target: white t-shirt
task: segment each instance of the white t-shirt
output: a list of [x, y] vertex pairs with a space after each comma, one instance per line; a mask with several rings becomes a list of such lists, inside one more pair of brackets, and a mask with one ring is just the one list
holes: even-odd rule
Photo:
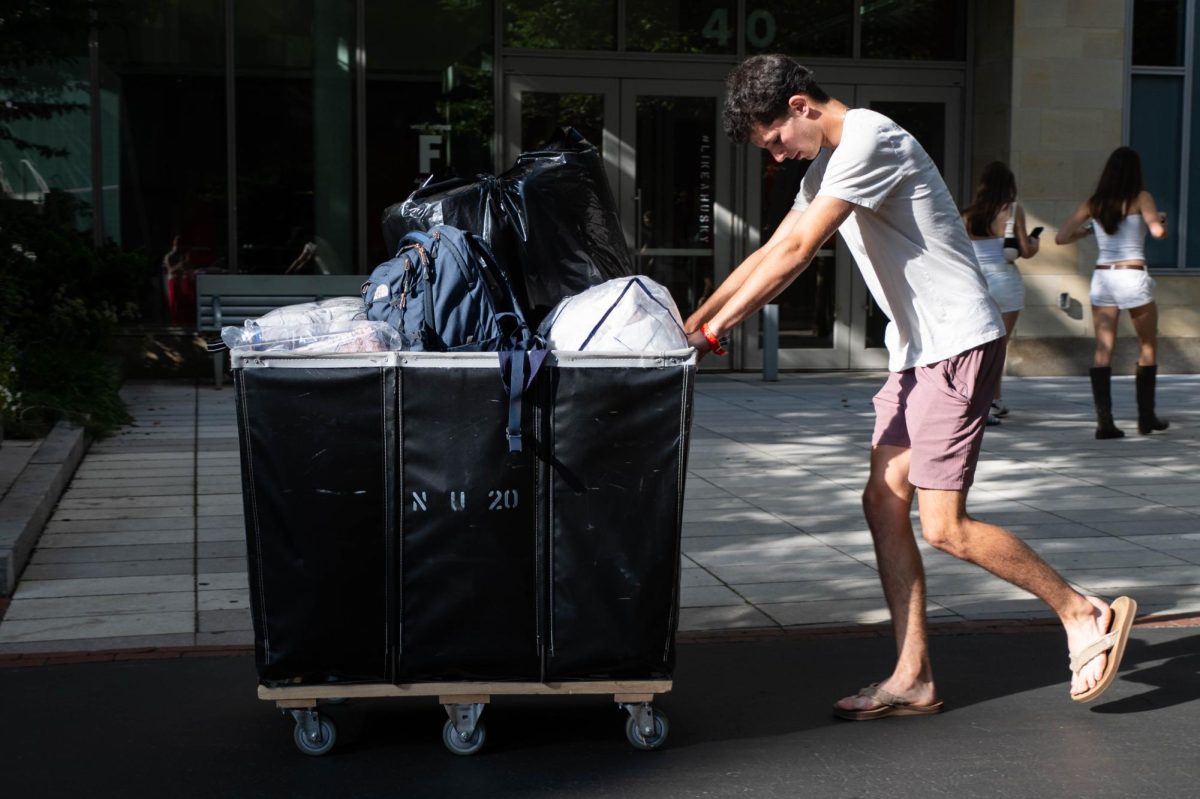
[[845, 114], [840, 143], [834, 150], [822, 149], [804, 176], [792, 209], [802, 212], [817, 194], [833, 196], [856, 206], [839, 229], [877, 303], [891, 321], [885, 335], [891, 372], [940, 361], [1005, 335], [1000, 311], [991, 297], [956, 205], [936, 167], [917, 140], [887, 117], [867, 109], [852, 109]]

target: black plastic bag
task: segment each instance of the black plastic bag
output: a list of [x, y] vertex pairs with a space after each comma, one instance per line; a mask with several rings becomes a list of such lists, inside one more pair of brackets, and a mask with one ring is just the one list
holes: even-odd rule
[[456, 178], [426, 183], [405, 200], [384, 210], [383, 235], [387, 250], [394, 253], [402, 236], [412, 230], [428, 230], [438, 224], [452, 225], [479, 235], [490, 245], [499, 265], [510, 277], [532, 327], [562, 299], [614, 278], [633, 274], [633, 262], [621, 228], [618, 212], [599, 151], [574, 129], [563, 129], [540, 150], [520, 154], [514, 167], [498, 177], [481, 174], [472, 181]]
[[453, 177], [435, 182], [432, 176], [406, 199], [385, 209], [383, 217], [383, 239], [390, 257], [394, 256], [404, 235], [413, 230], [427, 231], [439, 224], [450, 225], [476, 234], [485, 239], [495, 252], [502, 225], [499, 190], [495, 176], [479, 174], [473, 182]]
[[563, 129], [540, 150], [520, 154], [514, 167], [501, 175], [499, 181], [505, 222], [513, 234], [531, 310], [538, 319], [561, 300], [611, 279], [634, 274], [633, 261], [623, 234], [616, 205], [598, 149], [573, 128]]

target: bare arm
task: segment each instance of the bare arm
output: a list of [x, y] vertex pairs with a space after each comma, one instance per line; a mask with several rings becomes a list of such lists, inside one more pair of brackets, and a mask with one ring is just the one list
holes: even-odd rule
[[[744, 275], [736, 289], [732, 289], [707, 322], [710, 332], [718, 336], [732, 329], [772, 300], [806, 268], [822, 244], [832, 235], [853, 210], [852, 203], [820, 194], [793, 222], [788, 233], [781, 237], [773, 236], [771, 241], [756, 253], [757, 261]], [[706, 337], [697, 330], [688, 334], [689, 343], [703, 353], [710, 350]]]
[[1055, 239], [1056, 244], [1061, 245], [1072, 243], [1088, 235], [1088, 231], [1084, 229], [1083, 225], [1090, 216], [1090, 210], [1088, 204], [1084, 201], [1060, 228], [1056, 234]]
[[752, 253], [731, 273], [705, 302], [687, 318], [684, 327], [685, 333], [689, 334], [699, 330], [700, 326], [718, 312], [754, 271], [762, 260], [766, 252], [789, 236], [804, 213], [794, 210], [789, 210], [774, 232], [769, 240]]
[[1156, 239], [1162, 239], [1166, 237], [1167, 233], [1165, 214], [1160, 216], [1153, 198], [1149, 192], [1143, 190], [1138, 197], [1139, 211], [1148, 228], [1151, 235]]
[[1016, 210], [1016, 217], [1014, 228], [1015, 234], [1018, 240], [1018, 247], [1021, 258], [1031, 258], [1039, 252], [1040, 243], [1038, 239], [1028, 235], [1026, 225], [1026, 219], [1023, 207], [1018, 206]]

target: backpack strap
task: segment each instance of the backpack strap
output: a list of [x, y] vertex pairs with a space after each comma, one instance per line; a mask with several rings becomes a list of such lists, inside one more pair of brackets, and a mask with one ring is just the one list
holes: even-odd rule
[[510, 453], [523, 451], [521, 423], [522, 419], [522, 401], [524, 392], [530, 388], [548, 353], [538, 337], [527, 336], [511, 349], [498, 352], [502, 382], [508, 398], [508, 420], [506, 432]]
[[444, 350], [445, 346], [438, 335], [434, 326], [435, 317], [433, 283], [435, 276], [435, 264], [441, 239], [440, 232], [435, 229], [430, 233], [419, 231], [411, 231], [402, 238], [398, 256], [408, 253], [415, 272], [414, 280], [422, 280], [424, 284], [421, 292], [423, 307], [423, 316], [419, 337], [425, 349], [432, 351]]
[[1013, 238], [1015, 229], [1015, 221], [1018, 205], [1015, 200], [1009, 207], [1009, 215], [1005, 225], [1004, 236], [1006, 238]]

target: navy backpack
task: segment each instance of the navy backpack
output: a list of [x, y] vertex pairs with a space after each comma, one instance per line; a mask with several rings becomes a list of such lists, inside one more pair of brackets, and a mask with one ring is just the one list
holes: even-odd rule
[[369, 320], [384, 321], [401, 334], [404, 351], [445, 352], [497, 352], [509, 404], [508, 438], [510, 451], [521, 451], [520, 415], [521, 395], [531, 384], [546, 354], [541, 340], [530, 332], [507, 275], [499, 268], [486, 242], [476, 235], [448, 225], [437, 225], [427, 231], [411, 231], [401, 239], [396, 256], [375, 268], [361, 289]]
[[447, 225], [438, 225], [426, 232], [412, 230], [401, 239], [396, 256], [375, 268], [362, 289], [368, 319], [387, 322], [402, 335], [404, 351], [501, 351], [528, 336], [528, 330], [507, 277], [499, 268], [487, 244], [475, 235]]

